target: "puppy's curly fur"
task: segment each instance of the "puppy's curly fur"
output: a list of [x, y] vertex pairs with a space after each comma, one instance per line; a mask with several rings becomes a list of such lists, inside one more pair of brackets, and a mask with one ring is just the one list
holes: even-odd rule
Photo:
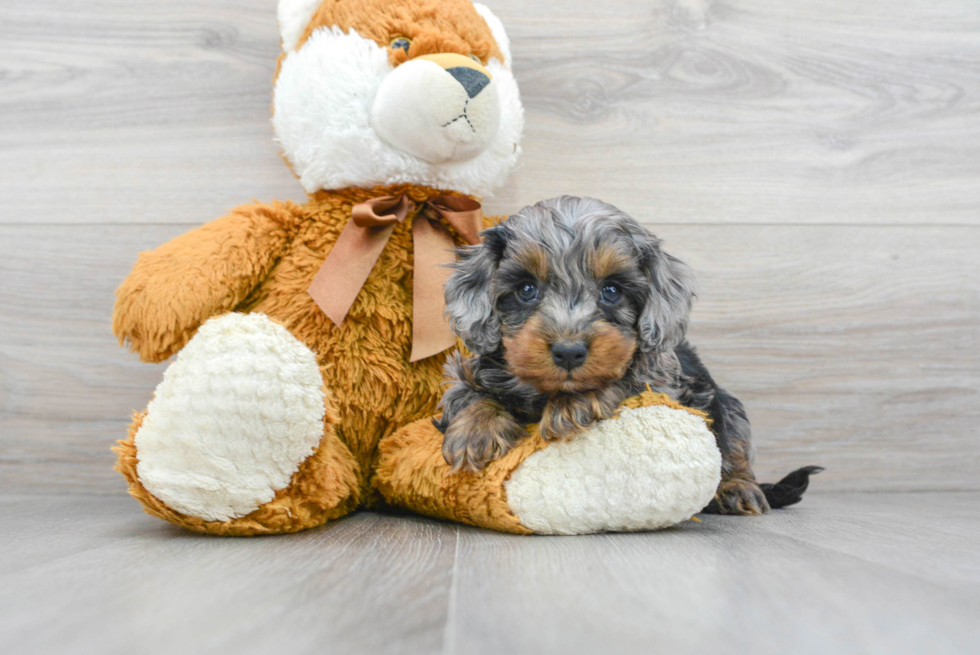
[[447, 362], [447, 374], [453, 381], [442, 400], [443, 415], [435, 424], [444, 434], [443, 455], [452, 468], [478, 470], [526, 436], [524, 425], [537, 422], [545, 440], [566, 437], [614, 415], [622, 400], [648, 387], [669, 394], [682, 403], [708, 412], [723, 458], [722, 482], [707, 512], [756, 515], [798, 501], [815, 466], [795, 472], [776, 485], [758, 485], [751, 469], [752, 452], [750, 427], [742, 404], [716, 384], [685, 337], [696, 286], [690, 268], [663, 250], [659, 239], [618, 208], [594, 199], [563, 196], [529, 206], [485, 233], [482, 245], [461, 249], [445, 291], [448, 317], [454, 331], [475, 355], [468, 358], [458, 356]]

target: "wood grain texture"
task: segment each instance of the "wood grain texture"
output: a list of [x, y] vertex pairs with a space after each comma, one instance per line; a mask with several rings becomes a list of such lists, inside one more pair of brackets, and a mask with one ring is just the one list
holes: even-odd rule
[[[692, 338], [717, 379], [745, 402], [756, 432], [758, 475], [770, 481], [801, 465], [815, 463], [828, 467], [813, 486], [819, 490], [980, 490], [980, 448], [975, 427], [980, 420], [980, 231], [970, 227], [708, 226], [653, 226], [671, 252], [691, 263], [699, 277], [702, 291], [694, 312]], [[177, 235], [183, 226], [0, 226], [0, 450], [0, 489], [47, 493], [70, 492], [119, 493], [125, 487], [113, 468], [109, 446], [123, 435], [131, 409], [143, 409], [161, 378], [163, 366], [144, 365], [116, 344], [109, 325], [114, 290], [139, 252]]]
[[282, 537], [246, 539], [203, 537], [183, 532], [141, 513], [128, 499], [105, 497], [0, 497], [0, 641], [8, 651], [27, 654], [204, 653], [440, 653], [445, 654], [790, 652], [795, 653], [975, 653], [980, 634], [975, 618], [980, 607], [980, 505], [977, 493], [935, 494], [826, 494], [809, 497], [799, 506], [759, 518], [707, 516], [663, 532], [579, 537], [516, 537], [407, 516], [360, 513], [314, 531]]
[[[980, 605], [976, 579], [964, 580], [959, 571], [966, 567], [975, 577], [978, 561], [975, 546], [980, 533], [971, 521], [975, 496], [947, 494], [814, 496], [798, 507], [761, 518], [703, 517], [704, 524], [687, 523], [660, 534], [600, 535], [567, 539], [536, 536], [522, 542], [489, 532], [461, 528], [455, 585], [456, 610], [449, 627], [455, 651], [469, 653], [534, 652], [699, 653], [724, 652], [865, 653], [972, 652], [980, 642], [980, 632], [972, 615]], [[853, 529], [869, 522], [860, 540], [836, 536], [843, 524]], [[909, 557], [895, 556], [893, 539], [897, 534]]]
[[980, 121], [980, 5], [966, 0], [896, 4], [882, 1], [817, 0], [803, 4], [766, 0], [715, 2], [707, 0], [614, 0], [600, 3], [580, 1], [562, 4], [561, 12], [546, 3], [508, 3], [501, 7], [513, 35], [515, 67], [529, 114], [525, 166], [501, 197], [516, 206], [568, 191], [600, 197], [627, 210], [662, 222], [819, 223], [937, 223], [978, 225], [980, 198]]
[[[694, 265], [703, 285], [691, 335], [718, 379], [746, 402], [757, 431], [759, 475], [770, 480], [803, 463], [828, 465], [815, 490], [980, 489], [980, 272], [976, 255], [980, 248], [980, 6], [968, 0], [906, 2], [818, 0], [799, 6], [768, 0], [727, 3], [680, 0], [538, 3], [501, 0], [490, 3], [509, 29], [528, 116], [523, 167], [486, 207], [497, 214], [557, 193], [591, 194], [616, 203], [665, 237], [671, 250]], [[150, 248], [253, 197], [302, 199], [301, 189], [277, 154], [269, 123], [270, 85], [278, 49], [273, 0], [177, 0], [166, 5], [108, 0], [85, 3], [9, 0], [0, 12], [0, 489], [40, 492], [122, 493], [107, 447], [123, 433], [130, 409], [144, 407], [164, 367], [142, 365], [116, 345], [108, 330], [113, 292], [141, 249]]]
[[203, 222], [253, 198], [303, 198], [302, 190], [279, 156], [273, 140], [270, 118], [271, 82], [279, 49], [273, 0], [185, 0], [164, 4], [110, 0], [79, 4], [54, 1], [11, 0], [0, 5], [0, 61], [5, 73], [0, 79], [0, 207], [0, 221], [8, 223], [80, 223]]
[[414, 517], [394, 518], [364, 513], [321, 530], [307, 532], [281, 539], [245, 539], [200, 537], [141, 514], [136, 507], [109, 498], [90, 503], [60, 497], [56, 502], [14, 499], [0, 503], [0, 513], [12, 529], [0, 542], [5, 561], [18, 563], [0, 573], [0, 642], [23, 653], [86, 653], [325, 652], [415, 653], [438, 652], [443, 640], [456, 542], [455, 527]]
[[[527, 203], [561, 193], [591, 194], [663, 222], [980, 224], [980, 120], [980, 5], [970, 0], [917, 0], [901, 5], [884, 1], [814, 0], [803, 5], [770, 0], [729, 3], [704, 0], [571, 0], [563, 3], [496, 0], [490, 4], [508, 28], [527, 113], [524, 166], [487, 208], [508, 213]], [[271, 82], [278, 50], [274, 0], [175, 0], [166, 4], [104, 0], [76, 4], [44, 0], [7, 0], [0, 8], [0, 222], [65, 223], [203, 222], [248, 199], [299, 198], [303, 193], [278, 156], [269, 121]]]

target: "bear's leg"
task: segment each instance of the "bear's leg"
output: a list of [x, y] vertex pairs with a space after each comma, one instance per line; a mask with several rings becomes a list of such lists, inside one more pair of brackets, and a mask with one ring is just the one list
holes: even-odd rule
[[428, 418], [405, 426], [381, 442], [374, 480], [388, 503], [433, 516], [513, 533], [566, 534], [657, 529], [691, 518], [712, 498], [721, 476], [721, 456], [703, 414], [680, 406], [666, 396], [647, 391], [624, 402], [617, 417], [601, 421], [581, 434], [551, 443], [543, 441], [536, 426], [529, 426], [529, 436], [478, 472], [452, 472], [442, 455], [443, 436]]
[[194, 531], [227, 535], [248, 535], [292, 532], [317, 526], [351, 511], [358, 503], [358, 470], [353, 456], [334, 431], [338, 420], [334, 400], [324, 385], [314, 354], [284, 328], [263, 315], [231, 313], [206, 322], [168, 369], [145, 413], [137, 414], [126, 439], [116, 448], [119, 458], [117, 468], [129, 481], [130, 491], [149, 513]]

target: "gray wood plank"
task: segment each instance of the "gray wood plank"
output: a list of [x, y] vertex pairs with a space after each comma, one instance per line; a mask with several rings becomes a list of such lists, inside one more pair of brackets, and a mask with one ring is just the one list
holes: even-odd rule
[[[673, 222], [978, 224], [980, 125], [975, 116], [980, 102], [980, 6], [970, 0], [915, 0], [896, 10], [894, 3], [820, 0], [790, 6], [778, 0], [746, 0], [735, 5], [692, 0], [607, 0], [600, 8], [585, 0], [556, 3], [497, 0], [490, 3], [509, 29], [527, 112], [524, 166], [487, 207], [498, 214], [558, 193], [591, 194], [656, 220]], [[273, 0], [176, 0], [165, 5], [107, 0], [77, 4], [44, 0], [7, 0], [0, 9], [0, 47], [5, 73], [0, 79], [0, 223], [199, 223], [251, 198], [300, 198], [302, 191], [278, 156], [269, 125], [270, 84], [278, 51]]]
[[[908, 573], [892, 561], [883, 564], [873, 553], [888, 541], [872, 531], [865, 535], [859, 558], [835, 547], [834, 523], [842, 513], [845, 521], [869, 515], [860, 506], [877, 505], [880, 521], [888, 523], [891, 531], [914, 530], [922, 514], [888, 496], [850, 495], [842, 501], [826, 496], [808, 497], [800, 507], [757, 518], [705, 516], [703, 523], [688, 523], [661, 533], [568, 538], [533, 537], [521, 542], [500, 534], [461, 528], [454, 592], [456, 601], [449, 628], [454, 653], [614, 652], [619, 653], [752, 653], [973, 653], [980, 644], [980, 628], [975, 619], [980, 602], [977, 582], [950, 585]], [[961, 557], [978, 566], [975, 537], [970, 548], [948, 546], [942, 530], [909, 537], [910, 555], [942, 566]], [[966, 514], [957, 516], [938, 498], [925, 514], [935, 511], [960, 526], [977, 517], [975, 495], [962, 495], [953, 503]], [[817, 530], [827, 543], [813, 543], [809, 538]], [[812, 530], [798, 530], [802, 522]]]
[[302, 189], [285, 166], [272, 139], [270, 116], [271, 81], [279, 48], [275, 15], [276, 3], [268, 0], [182, 0], [167, 6], [111, 0], [82, 5], [53, 1], [10, 0], [0, 7], [0, 40], [6, 73], [0, 83], [0, 169], [2, 173], [0, 222], [101, 223], [202, 222], [252, 198], [303, 198]]
[[186, 533], [146, 515], [129, 498], [0, 496], [0, 642], [16, 653], [239, 653], [471, 653], [612, 652], [973, 653], [980, 644], [980, 592], [979, 495], [972, 493], [818, 494], [791, 508], [757, 518], [707, 516], [663, 532], [572, 537], [519, 537], [451, 525], [414, 516], [360, 513], [315, 531], [279, 537], [244, 539], [204, 537]]
[[754, 521], [753, 528], [860, 559], [876, 566], [885, 566], [903, 574], [909, 574], [952, 587], [976, 591], [980, 581], [980, 508], [976, 495], [969, 493], [890, 493], [869, 495], [831, 495], [815, 504], [807, 502], [781, 514], [778, 521]]
[[798, 464], [827, 462], [828, 469], [819, 482], [832, 488], [892, 490], [972, 489], [980, 469], [980, 443], [976, 428], [980, 410], [980, 232], [968, 227], [920, 228], [772, 227], [652, 227], [667, 240], [667, 248], [692, 265], [702, 286], [690, 335], [716, 379], [746, 403], [759, 448], [757, 474], [772, 481]]
[[[129, 499], [61, 499], [59, 508], [42, 499], [20, 499], [0, 504], [0, 515], [11, 518], [12, 538], [0, 541], [0, 550], [20, 565], [0, 574], [0, 642], [23, 653], [95, 653], [313, 652], [436, 653], [442, 646], [457, 528], [419, 518], [358, 514], [324, 528], [280, 538], [226, 539], [191, 535], [141, 513]], [[10, 506], [19, 507], [19, 515], [10, 517]]]
[[[980, 283], [976, 253], [980, 251], [980, 231], [967, 227], [699, 226], [652, 226], [670, 250], [692, 264], [703, 287], [694, 314], [692, 338], [718, 380], [745, 402], [756, 431], [758, 474], [769, 481], [802, 464], [819, 463], [829, 468], [813, 485], [818, 490], [975, 490], [980, 488], [980, 443], [975, 432], [980, 416]], [[143, 365], [117, 345], [109, 327], [114, 291], [141, 249], [152, 247], [183, 231], [183, 226], [135, 226], [0, 226], [0, 467], [0, 489], [37, 492], [121, 493], [124, 487], [108, 449], [123, 434], [131, 410], [145, 407], [164, 367]]]
[[826, 0], [789, 4], [776, 0], [751, 0], [731, 4], [694, 0], [613, 0], [597, 5], [592, 2], [563, 3], [560, 12], [547, 3], [507, 2], [500, 12], [510, 18], [516, 68], [529, 115], [524, 167], [500, 197], [517, 206], [559, 193], [592, 195], [663, 222], [832, 223], [977, 223], [980, 128], [976, 115], [980, 93], [980, 6], [967, 0], [904, 3], [898, 12], [893, 3]]

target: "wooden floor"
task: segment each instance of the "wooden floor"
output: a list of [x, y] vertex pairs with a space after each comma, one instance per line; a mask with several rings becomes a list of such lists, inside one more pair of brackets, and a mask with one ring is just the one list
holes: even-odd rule
[[980, 493], [815, 494], [795, 508], [760, 518], [708, 517], [663, 532], [572, 537], [516, 537], [414, 517], [361, 513], [315, 531], [282, 537], [235, 539], [195, 536], [144, 515], [129, 499], [117, 497], [3, 497], [0, 507], [0, 643], [4, 652], [21, 654], [210, 653], [531, 653], [888, 653], [976, 654], [980, 643]]

